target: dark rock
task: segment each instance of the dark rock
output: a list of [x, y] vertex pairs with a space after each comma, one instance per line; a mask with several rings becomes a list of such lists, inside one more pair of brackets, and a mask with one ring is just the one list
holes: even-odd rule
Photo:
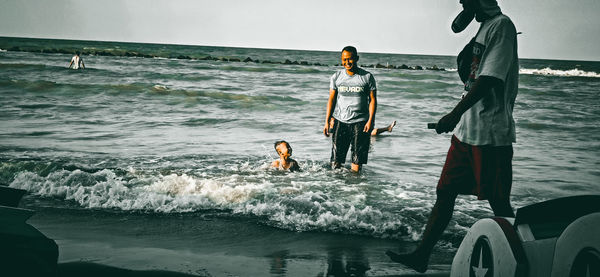
[[403, 69], [409, 69], [409, 67], [405, 64], [403, 64], [398, 68]]
[[301, 65], [311, 65], [309, 63], [305, 61], [301, 61], [300, 64]]
[[288, 65], [292, 64], [293, 63], [289, 60], [287, 59], [282, 63]]
[[242, 61], [244, 62], [253, 62], [253, 60], [249, 57], [247, 57], [247, 58]]
[[377, 63], [375, 67], [378, 68], [385, 68], [387, 67], [381, 64]]
[[414, 69], [417, 70], [423, 70], [423, 67], [418, 65], [417, 66], [416, 65]]
[[21, 199], [26, 192], [25, 190], [10, 188], [6, 186], [2, 185], [0, 185], [0, 205], [5, 206], [14, 207], [18, 207], [18, 205]]
[[228, 60], [231, 62], [241, 62], [241, 60], [237, 58], [232, 58]]

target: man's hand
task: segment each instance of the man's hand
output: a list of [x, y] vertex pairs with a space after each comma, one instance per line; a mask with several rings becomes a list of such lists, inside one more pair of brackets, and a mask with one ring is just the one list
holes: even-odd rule
[[364, 127], [363, 132], [364, 132], [368, 133], [371, 129], [372, 122], [370, 121], [371, 120], [367, 121]]
[[323, 132], [326, 137], [329, 137], [329, 122], [326, 122], [324, 128], [323, 127]]
[[456, 126], [460, 120], [460, 117], [455, 115], [453, 112], [451, 112], [440, 119], [437, 124], [435, 129], [438, 134], [445, 133], [453, 131]]

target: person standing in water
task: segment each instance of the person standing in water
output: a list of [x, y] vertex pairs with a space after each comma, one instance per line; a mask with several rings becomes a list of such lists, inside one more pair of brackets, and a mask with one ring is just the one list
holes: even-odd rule
[[436, 191], [437, 198], [426, 225], [422, 239], [414, 251], [406, 254], [400, 254], [390, 251], [385, 252], [393, 261], [401, 263], [421, 273], [427, 270], [429, 258], [435, 245], [450, 222], [455, 204], [456, 197], [460, 194], [475, 195], [480, 200], [488, 200], [495, 216], [514, 217], [514, 213], [510, 203], [510, 194], [512, 183], [512, 164], [513, 150], [512, 145], [516, 140], [515, 124], [512, 113], [518, 90], [518, 77], [517, 32], [511, 19], [502, 13], [495, 0], [461, 0], [463, 10], [452, 24], [453, 31], [457, 33], [465, 29], [474, 17], [481, 24], [479, 30], [474, 38], [458, 57], [459, 73], [465, 85], [464, 89], [467, 93], [450, 113], [441, 118], [436, 125], [437, 134], [453, 131], [456, 127]]
[[82, 58], [80, 56], [80, 52], [76, 52], [76, 53], [72, 58], [69, 65], [69, 68], [76, 69], [85, 69], [85, 65]]
[[[329, 98], [327, 102], [325, 124], [323, 130], [324, 135], [328, 137], [333, 128], [332, 138], [331, 163], [333, 168], [339, 168], [345, 162], [347, 153], [350, 146], [352, 158], [351, 171], [359, 172], [363, 164], [367, 164], [370, 141], [370, 134], [374, 126], [377, 103], [376, 94], [376, 82], [374, 77], [370, 72], [358, 67], [359, 56], [355, 47], [346, 45], [341, 52], [341, 61], [344, 68], [334, 73], [330, 80]], [[334, 118], [333, 126], [329, 123], [332, 117]]]

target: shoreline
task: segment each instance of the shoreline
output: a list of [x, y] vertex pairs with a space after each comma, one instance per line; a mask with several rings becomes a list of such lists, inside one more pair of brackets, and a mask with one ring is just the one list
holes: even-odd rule
[[390, 249], [412, 249], [412, 243], [349, 235], [311, 232], [292, 232], [262, 225], [252, 221], [181, 214], [158, 216], [118, 213], [96, 213], [89, 211], [76, 211], [47, 208], [36, 213], [28, 222], [57, 243], [59, 247], [59, 276], [77, 276], [78, 272], [92, 271], [99, 275], [117, 272], [134, 276], [152, 276], [172, 274], [168, 276], [278, 276], [448, 276], [452, 257], [433, 256], [430, 270], [424, 275], [419, 274], [389, 260], [384, 251]]

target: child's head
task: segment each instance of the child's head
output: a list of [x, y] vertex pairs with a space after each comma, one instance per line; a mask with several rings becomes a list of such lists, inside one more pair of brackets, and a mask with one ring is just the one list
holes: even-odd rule
[[292, 149], [289, 143], [283, 140], [279, 141], [277, 141], [274, 143], [274, 147], [278, 154], [281, 158], [285, 159], [289, 158], [292, 154]]
[[356, 48], [352, 46], [347, 46], [342, 49], [341, 55], [341, 59], [342, 65], [347, 70], [352, 71], [357, 67], [357, 63], [359, 59], [358, 53]]

